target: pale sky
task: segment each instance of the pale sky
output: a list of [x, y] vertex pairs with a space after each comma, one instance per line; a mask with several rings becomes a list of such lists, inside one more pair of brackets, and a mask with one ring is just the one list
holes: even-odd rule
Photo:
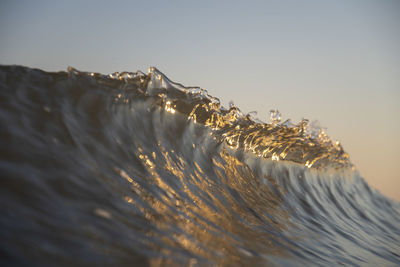
[[231, 100], [245, 112], [256, 110], [260, 119], [267, 121], [268, 110], [278, 108], [285, 119], [289, 118], [296, 122], [303, 118], [320, 121], [332, 138], [341, 142], [362, 175], [373, 187], [392, 198], [400, 200], [400, 141], [398, 137], [400, 130], [400, 1], [337, 0], [317, 1], [108, 1], [14, 1], [0, 0], [0, 64], [18, 64], [50, 71], [66, 70], [69, 65], [81, 70], [105, 73], [142, 70], [146, 72], [148, 67], [155, 66], [173, 80], [186, 85], [200, 86], [216, 97], [225, 105]]

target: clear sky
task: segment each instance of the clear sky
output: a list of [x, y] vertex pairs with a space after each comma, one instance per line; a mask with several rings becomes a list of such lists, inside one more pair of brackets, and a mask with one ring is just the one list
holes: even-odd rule
[[195, 85], [207, 89], [211, 95], [219, 97], [224, 105], [231, 100], [245, 112], [256, 110], [260, 119], [266, 120], [269, 109], [277, 108], [282, 112], [284, 119], [290, 118], [296, 122], [303, 118], [320, 121], [332, 138], [340, 141], [363, 176], [371, 185], [392, 198], [400, 200], [400, 141], [398, 137], [400, 126], [400, 1], [381, 0], [305, 1], [82, 1], [40, 1], [0, 0], [0, 64], [19, 64], [51, 71], [65, 70], [69, 65], [81, 70], [106, 73], [121, 71], [147, 70], [151, 65], [157, 67], [170, 78], [185, 85]]

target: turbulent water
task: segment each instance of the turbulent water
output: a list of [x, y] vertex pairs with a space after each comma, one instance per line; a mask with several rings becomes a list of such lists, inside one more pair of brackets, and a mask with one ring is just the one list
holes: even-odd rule
[[114, 73], [109, 75], [81, 72], [71, 68], [66, 72], [51, 73], [19, 66], [0, 66], [0, 169], [1, 173], [0, 262], [4, 265], [40, 266], [70, 265], [117, 266], [207, 266], [212, 265], [235, 266], [296, 265], [332, 266], [341, 265], [364, 266], [400, 266], [400, 204], [387, 198], [371, 188], [357, 172], [339, 142], [333, 142], [323, 130], [304, 120], [297, 124], [288, 121], [282, 122], [278, 110], [271, 111], [271, 120], [268, 124], [258, 120], [251, 114], [244, 114], [232, 103], [229, 108], [222, 107], [218, 99], [199, 88], [189, 88], [172, 82], [153, 67], [147, 73]]

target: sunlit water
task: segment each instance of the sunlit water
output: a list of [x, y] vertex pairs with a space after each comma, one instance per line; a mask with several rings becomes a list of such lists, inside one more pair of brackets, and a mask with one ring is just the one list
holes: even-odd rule
[[270, 123], [263, 123], [252, 114], [244, 114], [232, 102], [228, 108], [221, 107], [219, 100], [200, 88], [188, 88], [170, 81], [158, 70], [151, 68], [148, 73], [116, 73], [108, 75], [80, 72], [71, 68], [66, 72], [50, 73], [18, 66], [0, 66], [0, 169], [1, 173], [0, 260], [4, 264], [34, 266], [109, 265], [194, 266], [217, 265], [235, 266], [296, 265], [334, 266], [338, 265], [393, 266], [400, 264], [400, 205], [371, 189], [359, 175], [339, 142], [331, 140], [317, 123], [282, 121], [279, 110], [271, 110]]

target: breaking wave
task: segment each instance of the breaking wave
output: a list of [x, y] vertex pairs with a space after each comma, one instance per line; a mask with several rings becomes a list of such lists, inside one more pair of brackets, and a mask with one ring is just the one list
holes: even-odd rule
[[172, 265], [195, 266], [213, 265], [242, 266], [269, 265], [400, 265], [400, 205], [370, 188], [354, 167], [339, 142], [331, 140], [323, 129], [305, 120], [296, 124], [289, 121], [282, 122], [280, 112], [272, 109], [270, 123], [262, 122], [252, 114], [244, 114], [233, 103], [226, 109], [204, 89], [184, 86], [173, 82], [155, 68], [150, 68], [148, 72], [102, 74], [81, 72], [69, 67], [67, 72], [51, 73], [19, 66], [0, 66], [0, 168], [1, 174], [0, 261], [7, 264], [48, 266], [57, 265]]

